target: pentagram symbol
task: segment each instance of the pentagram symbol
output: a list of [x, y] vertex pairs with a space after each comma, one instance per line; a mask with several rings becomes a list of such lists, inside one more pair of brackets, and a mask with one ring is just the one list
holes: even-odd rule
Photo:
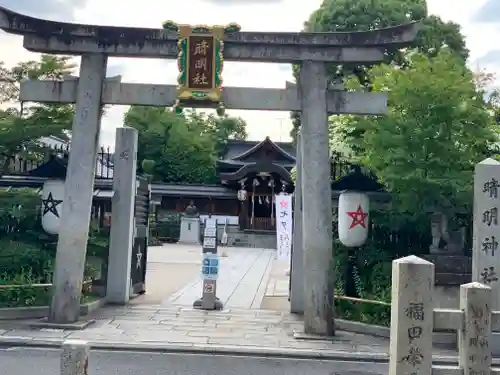
[[359, 225], [364, 228], [366, 228], [366, 225], [365, 220], [369, 213], [365, 213], [362, 209], [360, 205], [358, 205], [358, 207], [356, 211], [352, 212], [347, 212], [347, 215], [351, 217], [352, 218], [352, 222], [349, 228], [350, 230], [358, 225]]
[[136, 269], [141, 269], [142, 265], [142, 257], [143, 255], [141, 251], [141, 247], [139, 245], [138, 248], [136, 256]]
[[288, 205], [288, 202], [286, 201], [281, 201], [280, 204], [282, 208], [286, 209]]
[[46, 199], [42, 199], [43, 209], [43, 216], [50, 212], [55, 216], [58, 218], [60, 217], [58, 213], [57, 206], [63, 202], [62, 200], [55, 200], [51, 192], [50, 191]]

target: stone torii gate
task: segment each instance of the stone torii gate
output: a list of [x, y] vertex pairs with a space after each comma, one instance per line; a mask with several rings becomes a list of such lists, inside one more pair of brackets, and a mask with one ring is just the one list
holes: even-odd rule
[[[418, 22], [401, 26], [364, 32], [314, 33], [236, 32], [224, 36], [223, 57], [225, 61], [293, 63], [302, 65], [298, 86], [284, 89], [271, 89], [224, 87], [221, 99], [227, 109], [258, 110], [300, 111], [302, 124], [301, 137], [300, 190], [304, 198], [300, 213], [302, 225], [296, 229], [301, 235], [302, 240], [294, 244], [294, 264], [292, 285], [301, 285], [292, 289], [292, 303], [296, 312], [304, 312], [304, 327], [307, 334], [333, 335], [332, 299], [333, 295], [329, 290], [332, 280], [332, 219], [328, 133], [328, 114], [383, 114], [386, 109], [386, 96], [382, 94], [333, 90], [328, 87], [325, 64], [354, 65], [368, 65], [382, 61], [386, 49], [406, 46], [414, 40], [419, 28]], [[98, 26], [56, 22], [33, 18], [0, 8], [0, 28], [9, 33], [23, 35], [23, 46], [30, 51], [49, 54], [82, 55], [79, 78], [69, 78], [60, 82], [27, 81], [21, 85], [21, 100], [50, 103], [76, 103], [76, 113], [72, 129], [72, 147], [67, 173], [62, 226], [59, 235], [54, 283], [54, 293], [49, 316], [49, 322], [69, 323], [78, 321], [82, 278], [88, 234], [95, 158], [100, 128], [101, 106], [105, 104], [172, 107], [177, 99], [175, 85], [122, 84], [119, 79], [105, 79], [107, 56], [174, 59], [179, 58], [178, 33], [164, 29]]]

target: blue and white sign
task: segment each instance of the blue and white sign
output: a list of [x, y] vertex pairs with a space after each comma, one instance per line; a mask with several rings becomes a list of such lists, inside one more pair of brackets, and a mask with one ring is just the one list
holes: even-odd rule
[[219, 257], [217, 254], [205, 253], [204, 256], [202, 266], [202, 275], [204, 279], [209, 280], [217, 280], [219, 272]]

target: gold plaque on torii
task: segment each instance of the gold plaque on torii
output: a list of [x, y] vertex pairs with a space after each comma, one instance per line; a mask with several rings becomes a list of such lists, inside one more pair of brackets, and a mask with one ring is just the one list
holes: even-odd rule
[[177, 61], [179, 70], [177, 92], [177, 101], [174, 107], [178, 113], [182, 113], [182, 104], [191, 105], [202, 102], [211, 108], [215, 106], [219, 115], [224, 115], [225, 107], [222, 98], [222, 82], [224, 39], [225, 35], [240, 31], [240, 26], [236, 24], [231, 24], [227, 26], [179, 25], [167, 20], [163, 25], [164, 29], [177, 32], [179, 36], [178, 45], [178, 56]]

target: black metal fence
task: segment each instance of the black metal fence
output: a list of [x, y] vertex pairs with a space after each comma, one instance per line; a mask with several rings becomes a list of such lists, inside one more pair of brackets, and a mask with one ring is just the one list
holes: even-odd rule
[[[70, 144], [42, 148], [38, 151], [32, 152], [26, 155], [20, 153], [17, 155], [3, 155], [4, 168], [0, 170], [0, 175], [30, 176], [39, 168], [50, 163], [57, 163], [62, 167], [66, 167], [68, 161], [70, 150]], [[114, 156], [109, 147], [101, 147], [97, 155], [96, 170], [96, 178], [105, 179], [113, 179]]]

